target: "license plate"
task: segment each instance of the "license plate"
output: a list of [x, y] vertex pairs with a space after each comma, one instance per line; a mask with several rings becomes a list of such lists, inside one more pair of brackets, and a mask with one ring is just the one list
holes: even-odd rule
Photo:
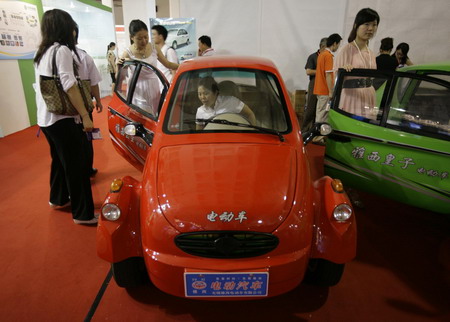
[[267, 296], [269, 277], [268, 272], [246, 272], [220, 273], [184, 272], [185, 292], [186, 297], [262, 297]]

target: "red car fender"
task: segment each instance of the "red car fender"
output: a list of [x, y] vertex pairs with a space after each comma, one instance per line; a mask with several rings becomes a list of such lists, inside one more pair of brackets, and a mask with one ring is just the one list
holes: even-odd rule
[[106, 204], [115, 204], [121, 209], [121, 215], [119, 219], [115, 221], [110, 221], [106, 219], [101, 214], [97, 229], [97, 253], [99, 257], [111, 263], [119, 262], [130, 257], [143, 257], [141, 242], [140, 223], [140, 205], [141, 183], [131, 177], [127, 176], [122, 179], [123, 183], [122, 188], [117, 192], [110, 191], [107, 196], [102, 207]]
[[340, 264], [351, 261], [356, 255], [356, 223], [354, 210], [350, 219], [345, 222], [339, 222], [333, 218], [333, 212], [335, 207], [341, 204], [346, 204], [352, 206], [345, 192], [335, 192], [331, 184], [332, 180], [329, 176], [324, 176], [314, 182], [316, 211], [316, 214], [313, 235], [311, 258], [322, 258]]

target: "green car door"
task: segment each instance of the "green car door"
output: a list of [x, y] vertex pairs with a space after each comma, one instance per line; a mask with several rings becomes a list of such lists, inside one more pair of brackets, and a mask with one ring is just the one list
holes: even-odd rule
[[329, 122], [334, 131], [327, 139], [325, 157], [325, 172], [332, 177], [341, 179], [346, 185], [432, 211], [450, 215], [450, 64], [434, 73], [425, 73], [410, 69], [408, 72], [385, 73], [374, 70], [355, 69], [351, 72], [339, 70], [329, 116]]

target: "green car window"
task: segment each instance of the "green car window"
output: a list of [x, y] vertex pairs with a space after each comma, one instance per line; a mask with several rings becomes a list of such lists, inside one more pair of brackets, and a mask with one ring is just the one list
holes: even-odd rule
[[441, 138], [446, 140], [450, 140], [450, 89], [442, 85], [418, 79], [400, 78], [397, 83], [392, 101], [390, 105], [387, 124], [397, 127], [404, 131], [426, 136]]

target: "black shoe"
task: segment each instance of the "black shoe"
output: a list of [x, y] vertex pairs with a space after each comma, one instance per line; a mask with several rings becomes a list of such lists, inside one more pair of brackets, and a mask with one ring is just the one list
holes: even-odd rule
[[97, 174], [98, 170], [97, 168], [92, 168], [90, 172], [90, 177], [93, 177]]

